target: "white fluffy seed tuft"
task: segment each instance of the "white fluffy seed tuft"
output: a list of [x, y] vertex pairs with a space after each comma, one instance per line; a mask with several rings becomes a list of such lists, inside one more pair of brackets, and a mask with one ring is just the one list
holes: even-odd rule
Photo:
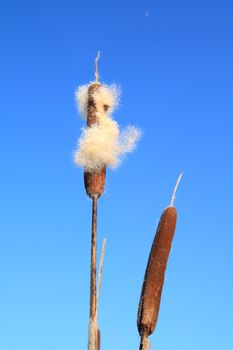
[[75, 162], [79, 165], [84, 167], [89, 171], [100, 169], [105, 165], [107, 165], [113, 168], [117, 166], [117, 158], [118, 148], [117, 141], [119, 132], [117, 123], [112, 120], [112, 121], [108, 123], [96, 125], [84, 129], [78, 143], [78, 150], [75, 156]]
[[136, 146], [137, 143], [141, 136], [141, 130], [137, 128], [134, 126], [129, 126], [120, 134], [119, 141], [119, 147], [121, 151], [122, 154], [132, 152], [135, 150]]
[[97, 110], [102, 110], [106, 105], [108, 108], [107, 113], [112, 113], [117, 107], [118, 106], [121, 92], [120, 87], [115, 84], [113, 84], [109, 86], [105, 85], [101, 85], [99, 89], [95, 91], [94, 96], [94, 97], [96, 104]]
[[82, 117], [86, 119], [87, 115], [88, 94], [88, 89], [89, 85], [87, 85], [89, 84], [78, 87], [76, 91], [75, 92], [75, 98], [78, 109]]
[[[92, 125], [91, 127], [83, 128], [81, 136], [78, 142], [78, 146], [75, 155], [75, 163], [80, 166], [85, 167], [85, 169], [91, 171], [103, 168], [103, 166], [108, 166], [115, 169], [120, 163], [124, 154], [134, 151], [137, 142], [140, 138], [142, 132], [137, 128], [133, 126], [128, 126], [124, 131], [120, 133], [119, 127], [116, 121], [111, 118], [110, 113], [115, 109], [119, 102], [120, 90], [116, 85], [106, 86], [108, 85], [101, 85], [99, 89], [95, 91], [93, 95], [96, 107], [98, 120], [98, 124]], [[88, 85], [80, 87], [76, 92], [76, 98], [80, 111], [85, 118], [87, 117], [88, 91]]]

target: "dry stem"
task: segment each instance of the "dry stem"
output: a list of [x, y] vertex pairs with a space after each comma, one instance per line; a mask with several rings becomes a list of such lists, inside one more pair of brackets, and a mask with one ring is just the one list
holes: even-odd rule
[[93, 196], [92, 209], [92, 227], [91, 250], [91, 262], [90, 285], [90, 314], [89, 329], [88, 346], [88, 350], [96, 350], [97, 342], [97, 318], [96, 307], [97, 303], [96, 298], [96, 246], [97, 238], [96, 240], [97, 234], [97, 200], [98, 200], [97, 196]]
[[174, 202], [177, 189], [181, 180], [183, 174], [182, 172], [179, 176], [175, 186], [173, 192], [171, 200], [170, 207], [173, 207], [174, 206]]
[[106, 239], [104, 239], [102, 244], [102, 248], [100, 262], [98, 276], [97, 296], [96, 307], [96, 329], [97, 335], [96, 344], [96, 350], [100, 350], [100, 331], [98, 328], [98, 308], [100, 291], [102, 276], [102, 272], [104, 259], [106, 243]]
[[92, 229], [91, 250], [91, 272], [90, 289], [91, 293], [90, 300], [90, 318], [94, 318], [96, 313], [96, 246], [97, 226], [97, 196], [93, 197], [92, 210]]
[[148, 350], [150, 346], [150, 341], [149, 343], [148, 338], [144, 333], [141, 337], [140, 345], [139, 350]]
[[95, 81], [98, 82], [99, 82], [99, 78], [98, 67], [98, 63], [100, 56], [100, 51], [98, 51], [97, 56], [95, 60]]
[[104, 239], [102, 244], [102, 248], [100, 261], [98, 277], [98, 281], [97, 294], [97, 310], [98, 308], [98, 302], [100, 293], [100, 289], [102, 277], [102, 272], [104, 259], [106, 244], [106, 239]]
[[97, 348], [97, 319], [96, 317], [92, 318], [94, 319], [90, 318], [89, 322], [89, 326], [88, 343], [88, 350], [96, 350]]

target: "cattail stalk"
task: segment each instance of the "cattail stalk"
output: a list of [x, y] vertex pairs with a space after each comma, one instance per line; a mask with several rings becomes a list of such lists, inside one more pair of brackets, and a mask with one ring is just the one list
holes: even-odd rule
[[90, 280], [90, 314], [89, 327], [88, 346], [88, 350], [97, 350], [97, 314], [96, 310], [97, 306], [96, 289], [96, 267], [97, 235], [97, 197], [95, 196], [92, 200], [92, 224], [91, 247], [91, 257]]
[[97, 241], [96, 243], [97, 237], [97, 197], [93, 197], [92, 208], [92, 227], [91, 248], [91, 268], [90, 289], [90, 318], [94, 318], [96, 314], [96, 259]]
[[98, 310], [98, 304], [100, 293], [100, 289], [101, 285], [102, 277], [103, 266], [105, 253], [106, 243], [106, 239], [103, 239], [101, 254], [99, 266], [98, 277], [97, 295], [97, 312]]
[[101, 334], [99, 329], [98, 328], [97, 339], [97, 350], [100, 350], [101, 338]]
[[161, 297], [164, 281], [167, 263], [175, 230], [177, 216], [176, 209], [173, 207], [176, 190], [181, 179], [182, 173], [178, 179], [174, 189], [170, 206], [163, 211], [151, 249], [147, 265], [138, 309], [138, 313], [137, 324], [139, 333], [141, 337], [139, 350], [148, 350], [149, 345], [148, 336], [153, 333], [157, 323], [160, 305]]
[[[92, 223], [91, 246], [90, 286], [90, 316], [89, 327], [88, 350], [97, 350], [99, 341], [98, 340], [97, 306], [97, 299], [96, 276], [96, 263], [97, 241], [97, 205], [98, 199], [102, 194], [104, 190], [105, 181], [106, 173], [106, 167], [104, 166], [103, 168], [90, 170], [88, 171], [84, 168], [84, 183], [87, 195], [92, 199]], [[94, 98], [94, 92], [99, 89], [100, 85], [98, 81], [98, 68], [99, 52], [95, 62], [95, 76], [96, 82], [90, 85], [88, 91], [87, 119], [87, 127], [91, 127], [99, 122], [98, 119], [97, 110]]]
[[[132, 152], [138, 139], [140, 138], [140, 130], [134, 127], [127, 127], [124, 132], [120, 132], [119, 124], [111, 118], [111, 114], [118, 102], [119, 90], [115, 85], [109, 86], [100, 83], [99, 77], [98, 64], [100, 53], [99, 51], [95, 61], [95, 81], [86, 86], [80, 87], [77, 92], [77, 98], [80, 110], [87, 120], [87, 124], [79, 140], [79, 148], [76, 153], [75, 158], [76, 163], [84, 167], [84, 183], [86, 192], [92, 201], [92, 221], [91, 244], [90, 281], [90, 316], [89, 327], [88, 350], [97, 350], [100, 346], [100, 336], [98, 332], [98, 325], [97, 321], [98, 313], [98, 302], [96, 276], [97, 226], [97, 208], [98, 200], [104, 192], [106, 173], [106, 166], [114, 167], [119, 164], [121, 156], [125, 153]], [[101, 277], [102, 267], [100, 263], [100, 272], [98, 290], [99, 295], [99, 288]]]
[[140, 345], [139, 350], [148, 350], [150, 345], [149, 341], [148, 340], [148, 336], [146, 334], [142, 334], [140, 341]]

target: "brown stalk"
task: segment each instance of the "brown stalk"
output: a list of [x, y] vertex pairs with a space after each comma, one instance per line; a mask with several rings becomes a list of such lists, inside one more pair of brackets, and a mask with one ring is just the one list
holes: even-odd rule
[[146, 334], [142, 334], [140, 341], [140, 345], [139, 350], [147, 350], [149, 349], [149, 345], [150, 345], [148, 340], [148, 336]]
[[[89, 329], [88, 350], [98, 350], [100, 346], [100, 336], [98, 332], [97, 323], [97, 303], [96, 268], [97, 237], [97, 206], [98, 198], [103, 194], [104, 190], [105, 181], [106, 173], [106, 167], [104, 166], [103, 168], [90, 170], [84, 169], [84, 183], [87, 195], [92, 199], [92, 222], [91, 245], [90, 284], [90, 318]], [[101, 85], [98, 81], [98, 66], [99, 52], [95, 62], [95, 76], [96, 82], [91, 84], [89, 87], [88, 92], [87, 119], [87, 127], [91, 127], [99, 123], [97, 109], [95, 102], [94, 94], [98, 90]]]
[[97, 197], [93, 197], [92, 208], [92, 227], [91, 248], [91, 268], [90, 289], [90, 319], [94, 319], [96, 315], [96, 262], [97, 232]]
[[101, 334], [99, 329], [98, 328], [97, 339], [97, 350], [100, 350], [101, 338]]

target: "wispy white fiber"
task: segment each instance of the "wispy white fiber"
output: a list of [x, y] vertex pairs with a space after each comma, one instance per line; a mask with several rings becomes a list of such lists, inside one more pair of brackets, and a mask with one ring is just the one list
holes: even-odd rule
[[104, 124], [94, 125], [88, 128], [83, 129], [83, 131], [78, 143], [78, 150], [75, 156], [75, 162], [79, 165], [84, 167], [88, 170], [93, 170], [102, 168], [105, 164], [113, 168], [117, 166], [118, 160], [118, 148], [117, 141], [119, 132], [117, 123], [112, 120]]
[[137, 128], [134, 126], [129, 126], [122, 132], [121, 133], [119, 139], [119, 147], [121, 151], [122, 154], [134, 151], [138, 140], [140, 139], [141, 135], [141, 130]]
[[[112, 113], [116, 108], [118, 106], [121, 92], [119, 85], [113, 84], [108, 86], [106, 85], [101, 85], [99, 89], [94, 92], [93, 96], [95, 100], [97, 108], [97, 110], [101, 111], [104, 107], [104, 106], [108, 106], [108, 110], [107, 113]], [[87, 115], [88, 93], [88, 89], [90, 85], [91, 84], [87, 84], [77, 88], [75, 92], [75, 98], [78, 109], [83, 118], [87, 119]]]
[[77, 106], [80, 113], [83, 118], [86, 118], [87, 112], [88, 94], [88, 90], [89, 84], [81, 86], [75, 91], [75, 97]]
[[96, 104], [97, 110], [101, 110], [104, 106], [108, 106], [108, 113], [112, 113], [116, 108], [118, 106], [121, 92], [119, 86], [115, 84], [113, 84], [109, 86], [105, 85], [101, 85], [99, 89], [95, 91], [94, 96], [94, 97]]
[[[139, 129], [133, 126], [129, 126], [122, 132], [120, 132], [117, 122], [111, 118], [110, 114], [118, 104], [120, 91], [116, 85], [107, 86], [102, 84], [99, 89], [93, 94], [97, 112], [98, 124], [95, 124], [90, 127], [83, 128], [78, 144], [77, 150], [75, 154], [75, 163], [80, 166], [85, 167], [85, 169], [90, 171], [100, 169], [104, 166], [108, 166], [115, 169], [120, 163], [124, 154], [135, 150], [136, 144], [142, 134]], [[86, 115], [88, 98], [87, 94], [88, 86], [83, 86], [77, 90], [77, 99], [79, 104], [79, 108], [83, 115]]]

